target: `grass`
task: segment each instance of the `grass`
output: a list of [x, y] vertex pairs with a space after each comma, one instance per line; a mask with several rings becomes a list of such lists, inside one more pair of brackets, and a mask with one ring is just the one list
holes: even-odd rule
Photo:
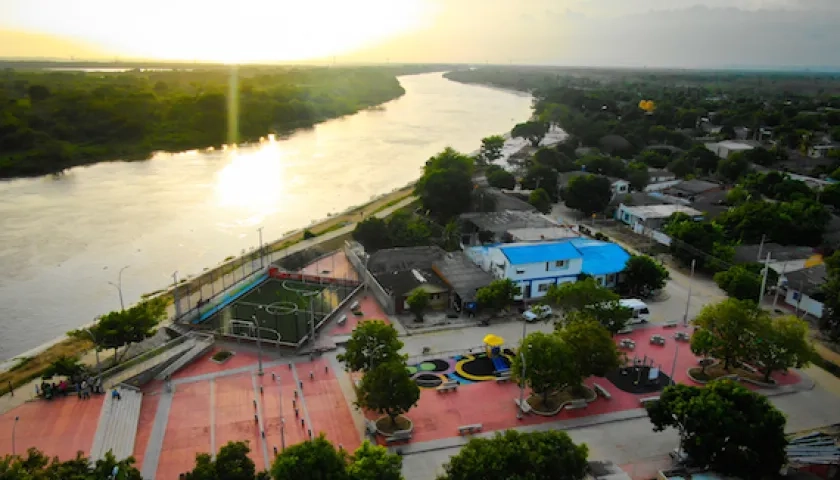
[[411, 426], [411, 422], [405, 417], [401, 415], [396, 417], [395, 422], [391, 422], [390, 418], [386, 415], [377, 419], [376, 423], [377, 429], [386, 434], [391, 434], [397, 431], [409, 429]]
[[9, 383], [14, 388], [19, 388], [34, 379], [39, 378], [52, 363], [62, 357], [78, 357], [92, 348], [94, 344], [89, 340], [68, 338], [31, 357], [20, 360], [13, 368], [6, 372], [0, 373], [0, 386], [3, 390], [3, 394], [7, 394]]
[[221, 350], [223, 351], [216, 352], [211, 358], [212, 360], [216, 362], [221, 363], [233, 356], [232, 352], [225, 350]]

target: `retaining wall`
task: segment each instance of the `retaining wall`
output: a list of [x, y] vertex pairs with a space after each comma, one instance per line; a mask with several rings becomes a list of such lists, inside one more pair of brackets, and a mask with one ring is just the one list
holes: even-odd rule
[[364, 252], [363, 247], [356, 242], [345, 241], [344, 251], [348, 260], [356, 270], [369, 291], [379, 302], [386, 314], [393, 315], [396, 313], [394, 300], [392, 296], [386, 292], [373, 275], [368, 270], [365, 263], [357, 252]]

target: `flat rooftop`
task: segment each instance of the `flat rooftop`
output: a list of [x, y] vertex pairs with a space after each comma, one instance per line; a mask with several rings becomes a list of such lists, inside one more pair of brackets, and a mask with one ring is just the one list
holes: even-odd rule
[[540, 241], [547, 240], [555, 240], [569, 238], [576, 238], [580, 236], [579, 234], [567, 227], [536, 227], [532, 228], [519, 228], [507, 230], [516, 242]]
[[643, 219], [656, 219], [667, 218], [676, 213], [683, 213], [692, 217], [702, 216], [703, 212], [687, 206], [668, 204], [663, 204], [659, 205], [637, 206], [633, 207], [625, 206], [624, 210], [633, 215]]
[[480, 230], [496, 233], [502, 233], [512, 229], [525, 228], [536, 228], [557, 226], [557, 224], [541, 214], [527, 211], [505, 210], [506, 211], [482, 213], [465, 213], [460, 216], [461, 221], [470, 223]]

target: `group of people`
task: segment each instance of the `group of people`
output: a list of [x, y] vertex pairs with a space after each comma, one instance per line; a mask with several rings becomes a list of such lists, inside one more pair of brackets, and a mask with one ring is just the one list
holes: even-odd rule
[[57, 396], [66, 396], [74, 391], [80, 399], [89, 399], [92, 393], [104, 393], [102, 386], [101, 379], [85, 375], [81, 376], [75, 376], [69, 380], [65, 379], [57, 383], [50, 383], [45, 380], [40, 385], [40, 387], [36, 385], [36, 396], [49, 400]]

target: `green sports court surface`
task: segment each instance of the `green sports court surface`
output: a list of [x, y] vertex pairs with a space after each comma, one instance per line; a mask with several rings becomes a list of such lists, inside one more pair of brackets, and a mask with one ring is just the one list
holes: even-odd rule
[[210, 318], [209, 323], [214, 327], [232, 335], [254, 336], [254, 318], [259, 325], [261, 338], [273, 341], [278, 339], [283, 342], [296, 343], [309, 334], [313, 318], [316, 325], [335, 308], [349, 292], [347, 288], [324, 284], [305, 283], [291, 280], [269, 279], [255, 287], [249, 292], [221, 310]]

